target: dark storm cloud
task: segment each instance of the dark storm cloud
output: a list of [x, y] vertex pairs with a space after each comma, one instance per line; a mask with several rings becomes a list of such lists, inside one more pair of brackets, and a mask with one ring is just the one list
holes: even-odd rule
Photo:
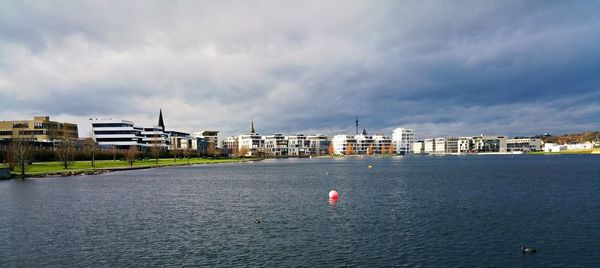
[[88, 1], [82, 2], [5, 2], [0, 9], [0, 120], [26, 118], [34, 114], [45, 114], [80, 123], [84, 135], [90, 117], [109, 117], [133, 120], [142, 125], [155, 124], [158, 109], [162, 107], [170, 127], [188, 131], [210, 128], [233, 134], [246, 131], [252, 117], [261, 133], [353, 133], [355, 116], [359, 114], [361, 126], [373, 133], [390, 133], [393, 128], [403, 126], [415, 128], [420, 136], [492, 134], [525, 135], [545, 132], [560, 133], [599, 129], [600, 107], [600, 52], [596, 49], [600, 43], [600, 3], [587, 1], [514, 1], [408, 2], [311, 1], [203, 2], [192, 1], [170, 2], [133, 1], [129, 2]]

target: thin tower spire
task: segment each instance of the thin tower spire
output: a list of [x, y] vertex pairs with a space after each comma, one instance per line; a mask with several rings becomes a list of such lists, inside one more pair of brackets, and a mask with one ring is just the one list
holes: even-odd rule
[[251, 123], [251, 128], [250, 132], [251, 134], [255, 134], [255, 130], [253, 120], [252, 118]]
[[164, 132], [165, 128], [162, 112], [162, 109], [160, 109], [159, 114], [158, 126], [160, 126]]

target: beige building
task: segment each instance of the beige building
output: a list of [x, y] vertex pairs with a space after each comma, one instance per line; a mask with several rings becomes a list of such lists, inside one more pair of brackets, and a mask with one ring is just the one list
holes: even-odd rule
[[20, 138], [33, 141], [47, 141], [60, 140], [66, 138], [78, 139], [78, 128], [76, 124], [50, 121], [49, 116], [35, 116], [33, 120], [0, 121], [0, 139], [11, 139]]

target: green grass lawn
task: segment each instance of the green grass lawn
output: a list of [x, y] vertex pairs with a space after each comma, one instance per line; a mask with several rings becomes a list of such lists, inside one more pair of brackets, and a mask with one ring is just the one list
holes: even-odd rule
[[[35, 162], [32, 164], [27, 166], [26, 171], [26, 175], [30, 176], [46, 174], [52, 174], [69, 173], [85, 171], [93, 171], [91, 161], [75, 161], [70, 163], [67, 169], [64, 169], [62, 162]], [[188, 160], [184, 159], [178, 159], [175, 162], [173, 158], [166, 158], [164, 159], [159, 159], [158, 165], [154, 159], [150, 160], [141, 160], [133, 163], [133, 167], [150, 167], [176, 165], [188, 165]], [[128, 168], [131, 166], [126, 161], [116, 160], [95, 160], [96, 169], [119, 168]], [[201, 164], [220, 163], [237, 162], [246, 160], [248, 159], [241, 159], [237, 158], [231, 159], [217, 159], [195, 158], [190, 158], [189, 160], [189, 164]], [[21, 173], [17, 170], [11, 172], [16, 175]]]

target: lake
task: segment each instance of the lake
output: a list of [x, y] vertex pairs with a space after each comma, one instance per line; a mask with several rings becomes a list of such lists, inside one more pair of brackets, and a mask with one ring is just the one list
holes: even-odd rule
[[[0, 181], [0, 267], [121, 267], [126, 266], [149, 267], [167, 266], [236, 267], [240, 266], [279, 267], [299, 266], [306, 267], [456, 266], [537, 267], [559, 266], [600, 267], [600, 155], [507, 155], [501, 156], [396, 157], [392, 158], [281, 159], [246, 163], [205, 165], [128, 171], [89, 176]], [[538, 254], [521, 255], [522, 245], [536, 247]], [[329, 202], [328, 194], [333, 188], [341, 194], [338, 202]]]

